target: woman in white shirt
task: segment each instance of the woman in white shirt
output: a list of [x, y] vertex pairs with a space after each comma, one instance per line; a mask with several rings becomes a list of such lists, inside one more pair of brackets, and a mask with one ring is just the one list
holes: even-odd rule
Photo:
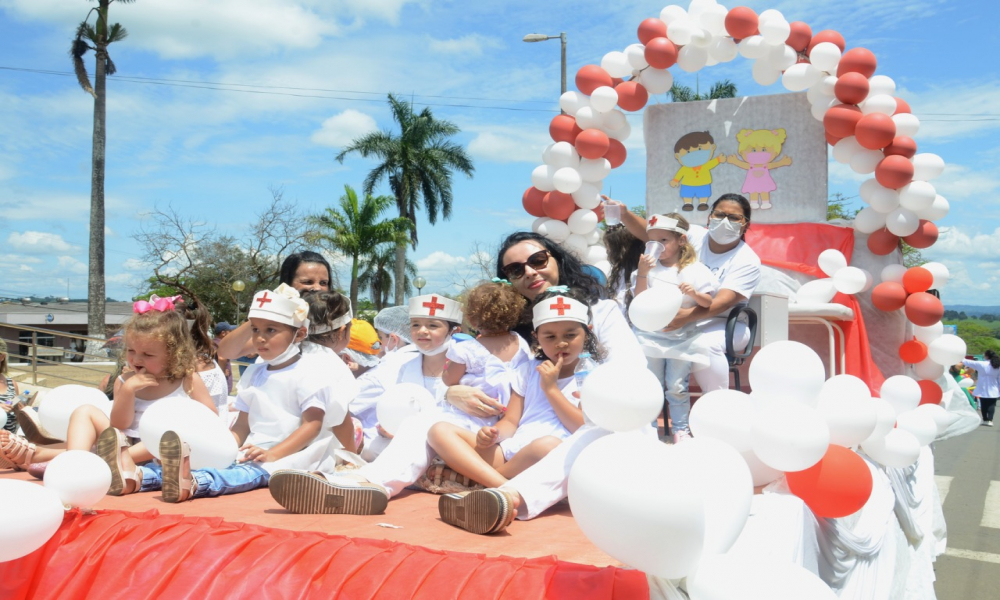
[[975, 395], [980, 398], [980, 408], [982, 413], [983, 425], [993, 427], [993, 418], [998, 397], [1000, 397], [1000, 357], [992, 350], [987, 350], [984, 355], [985, 361], [962, 360], [962, 365], [974, 369], [978, 375], [975, 391]]

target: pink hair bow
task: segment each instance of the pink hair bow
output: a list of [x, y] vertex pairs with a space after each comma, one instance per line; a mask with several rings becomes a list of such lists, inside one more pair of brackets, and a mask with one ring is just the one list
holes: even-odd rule
[[179, 295], [167, 298], [161, 298], [154, 294], [150, 296], [149, 301], [142, 300], [138, 301], [133, 304], [133, 312], [136, 314], [144, 314], [152, 310], [159, 312], [173, 311], [175, 308], [175, 303], [183, 298]]

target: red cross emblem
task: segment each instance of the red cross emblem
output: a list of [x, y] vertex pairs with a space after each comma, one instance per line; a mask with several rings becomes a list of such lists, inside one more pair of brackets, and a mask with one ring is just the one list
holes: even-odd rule
[[564, 303], [564, 298], [560, 296], [555, 304], [551, 304], [549, 308], [558, 311], [559, 316], [564, 316], [566, 310], [570, 310], [572, 307], [571, 305]]
[[259, 308], [263, 308], [266, 303], [269, 303], [273, 301], [272, 299], [268, 298], [267, 293], [266, 291], [259, 299], [258, 301], [259, 305]]
[[658, 219], [657, 216], [653, 215], [655, 216], [650, 217], [649, 222], [650, 225], [655, 225]]
[[423, 302], [422, 306], [429, 309], [429, 316], [435, 316], [435, 311], [439, 309], [442, 310], [446, 308], [444, 304], [438, 302], [437, 296], [432, 296], [431, 302]]

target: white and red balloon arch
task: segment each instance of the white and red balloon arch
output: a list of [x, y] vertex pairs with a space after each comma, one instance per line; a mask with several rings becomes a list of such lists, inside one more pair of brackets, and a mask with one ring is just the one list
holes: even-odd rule
[[[676, 67], [689, 73], [742, 56], [753, 60], [752, 73], [755, 82], [767, 86], [780, 81], [788, 91], [806, 91], [813, 117], [822, 122], [834, 159], [860, 174], [873, 176], [860, 185], [860, 195], [866, 205], [854, 218], [854, 229], [868, 236], [868, 247], [875, 255], [887, 255], [899, 248], [901, 240], [918, 249], [930, 248], [938, 238], [937, 222], [948, 214], [949, 204], [930, 182], [941, 175], [946, 164], [937, 154], [919, 153], [915, 137], [921, 124], [906, 101], [896, 95], [896, 84], [889, 76], [878, 74], [875, 54], [863, 47], [848, 48], [844, 37], [834, 29], [814, 32], [806, 22], [788, 22], [778, 10], [766, 10], [759, 15], [746, 6], [729, 9], [712, 0], [693, 0], [687, 9], [676, 5], [666, 6], [658, 16], [641, 21], [637, 31], [638, 43], [606, 54], [599, 65], [585, 65], [575, 75], [576, 90], [561, 95], [560, 106], [564, 113], [553, 118], [548, 128], [553, 141], [543, 152], [543, 163], [531, 172], [531, 185], [522, 196], [523, 208], [536, 219], [531, 229], [567, 247], [585, 261], [608, 272], [607, 255], [597, 227], [603, 216], [600, 195], [604, 179], [627, 160], [624, 142], [632, 132], [624, 113], [643, 110], [651, 94], [666, 94], [674, 82], [669, 69]], [[882, 282], [871, 291], [874, 305], [883, 311], [904, 308], [908, 319], [921, 330], [920, 346], [945, 345], [949, 352], [925, 352], [912, 343], [900, 352], [907, 363], [917, 357], [951, 359], [966, 351], [959, 338], [939, 333], [943, 304], [926, 290], [945, 285], [949, 271], [939, 263], [929, 263], [903, 282], [903, 271], [882, 272]], [[933, 380], [940, 369], [926, 365], [917, 371], [917, 378]]]

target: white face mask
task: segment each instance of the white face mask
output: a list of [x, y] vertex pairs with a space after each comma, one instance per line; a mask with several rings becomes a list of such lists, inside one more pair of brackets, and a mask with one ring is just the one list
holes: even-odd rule
[[442, 353], [447, 351], [450, 346], [453, 338], [449, 337], [438, 347], [434, 349], [430, 350], [425, 350], [417, 346], [420, 353], [426, 356], [434, 356]]
[[295, 357], [300, 353], [300, 342], [293, 342], [279, 355], [271, 359], [263, 359], [263, 362], [269, 365], [281, 365]]
[[732, 222], [727, 219], [718, 220], [710, 219], [709, 224], [709, 234], [712, 240], [723, 245], [729, 244], [740, 239], [742, 227], [740, 224]]

